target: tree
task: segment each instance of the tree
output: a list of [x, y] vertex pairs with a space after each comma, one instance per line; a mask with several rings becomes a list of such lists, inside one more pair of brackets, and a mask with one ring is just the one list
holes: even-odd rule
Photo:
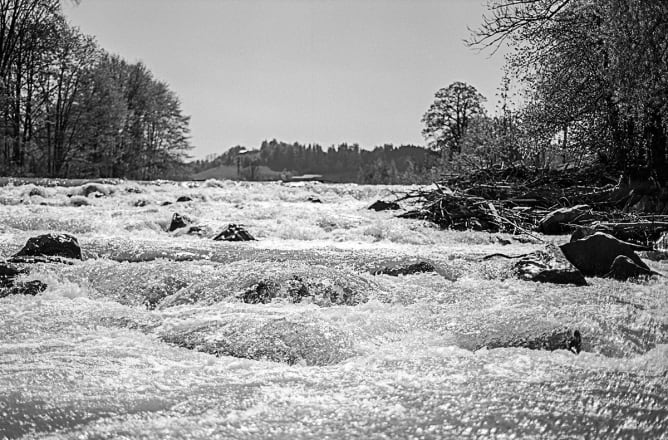
[[486, 100], [474, 87], [462, 82], [456, 82], [446, 87], [441, 89], [436, 92], [434, 101], [422, 118], [424, 124], [423, 135], [429, 146], [448, 154], [448, 158], [452, 159], [453, 153], [461, 153], [461, 140], [465, 134], [471, 120], [476, 116], [485, 113], [481, 104]]
[[[496, 47], [506, 40], [515, 50], [509, 62], [516, 76], [527, 85], [527, 99], [536, 111], [535, 120], [555, 133], [562, 132], [564, 146], [578, 144], [608, 158], [618, 168], [625, 171], [648, 167], [660, 181], [668, 182], [668, 166], [666, 159], [668, 134], [668, 3], [660, 0], [641, 1], [637, 0], [494, 0], [487, 3], [492, 15], [484, 19], [482, 26], [474, 35], [471, 43], [483, 47]], [[598, 142], [585, 144], [573, 136], [585, 126]]]

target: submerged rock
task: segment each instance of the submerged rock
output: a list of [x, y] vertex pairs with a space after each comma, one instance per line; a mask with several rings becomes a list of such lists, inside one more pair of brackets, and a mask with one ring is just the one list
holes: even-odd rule
[[218, 241], [254, 241], [255, 239], [243, 226], [234, 224], [229, 224], [225, 229], [213, 238], [213, 240]]
[[174, 213], [172, 217], [171, 222], [167, 230], [168, 232], [172, 232], [178, 229], [183, 228], [191, 224], [192, 220], [188, 216], [182, 215], [178, 213]]
[[621, 254], [620, 256], [616, 257], [611, 266], [609, 271], [604, 277], [615, 279], [621, 281], [625, 281], [633, 278], [648, 277], [655, 275], [657, 273], [638, 265], [630, 258]]
[[46, 284], [38, 280], [22, 282], [13, 283], [8, 286], [4, 286], [0, 285], [0, 298], [2, 298], [13, 295], [25, 295], [34, 296], [46, 290], [47, 286]]
[[375, 202], [367, 209], [377, 211], [394, 210], [398, 210], [400, 209], [400, 205], [398, 203], [394, 202], [390, 202], [379, 200]]
[[250, 286], [239, 297], [244, 303], [253, 304], [268, 304], [274, 300], [285, 301], [292, 303], [310, 302], [321, 307], [327, 307], [337, 305], [354, 306], [366, 301], [368, 297], [355, 293], [352, 289], [329, 282], [313, 280], [308, 280], [298, 276], [295, 276], [291, 279], [280, 282], [272, 280], [262, 280]]
[[545, 234], [560, 234], [567, 231], [567, 224], [571, 224], [591, 218], [590, 212], [590, 207], [587, 205], [579, 205], [572, 207], [558, 209], [549, 213], [539, 221], [539, 230]]
[[[50, 233], [30, 238], [24, 247], [10, 259], [10, 262], [31, 262], [34, 258], [38, 261], [58, 261], [48, 257], [59, 257], [71, 259], [82, 259], [82, 254], [80, 246], [76, 238], [72, 235], [61, 233]], [[41, 257], [47, 258], [40, 260]]]
[[650, 270], [647, 266], [634, 251], [638, 246], [619, 240], [607, 234], [599, 232], [580, 240], [576, 240], [560, 246], [560, 248], [568, 260], [586, 276], [592, 276], [603, 277], [608, 274], [615, 259], [620, 255], [625, 256], [632, 260], [634, 264], [646, 270]]
[[87, 183], [79, 187], [75, 188], [70, 192], [69, 196], [78, 196], [89, 197], [91, 194], [97, 197], [107, 196], [112, 193], [111, 189], [106, 185], [98, 183], [90, 182], [92, 183]]
[[34, 197], [38, 196], [39, 197], [45, 198], [47, 197], [45, 189], [39, 186], [33, 186], [30, 190], [28, 194], [29, 197]]
[[476, 349], [486, 348], [490, 349], [499, 348], [526, 348], [536, 350], [546, 350], [550, 351], [561, 350], [568, 350], [578, 355], [582, 349], [582, 338], [579, 330], [560, 329], [556, 329], [541, 334], [537, 336], [519, 336], [504, 338], [495, 338], [477, 346]]
[[415, 263], [401, 266], [386, 267], [372, 272], [375, 275], [388, 275], [393, 276], [406, 275], [410, 275], [420, 273], [435, 272], [436, 270], [435, 266], [428, 262], [423, 261]]
[[548, 245], [545, 250], [532, 253], [522, 258], [515, 264], [513, 269], [517, 277], [523, 280], [546, 283], [563, 284], [573, 284], [579, 286], [588, 285], [583, 275], [574, 265], [569, 262], [559, 248], [553, 245]]
[[213, 320], [200, 324], [195, 324], [191, 327], [181, 326], [177, 329], [166, 329], [160, 336], [160, 340], [185, 348], [208, 353], [218, 356], [230, 356], [249, 359], [287, 363], [291, 365], [297, 364], [323, 366], [335, 364], [355, 355], [352, 338], [346, 333], [324, 321], [310, 321], [298, 316], [278, 319], [261, 316], [241, 315], [234, 313], [217, 320]]
[[266, 304], [272, 301], [278, 294], [280, 288], [279, 284], [272, 281], [261, 280], [244, 291], [240, 298], [244, 303], [251, 304]]
[[135, 202], [133, 205], [135, 207], [144, 207], [150, 204], [149, 200], [141, 199], [136, 201]]

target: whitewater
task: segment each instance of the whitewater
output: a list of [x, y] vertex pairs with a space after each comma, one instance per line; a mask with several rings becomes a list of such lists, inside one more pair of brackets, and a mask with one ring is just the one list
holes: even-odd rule
[[[73, 186], [8, 185], [0, 188], [0, 259], [10, 258], [33, 236], [55, 231], [77, 237], [85, 260], [71, 264], [36, 263], [22, 280], [42, 280], [49, 288], [36, 296], [11, 296], [0, 299], [0, 439], [251, 439], [668, 438], [668, 277], [636, 282], [589, 278], [585, 287], [525, 282], [512, 277], [510, 260], [481, 258], [494, 253], [518, 255], [542, 248], [542, 243], [503, 234], [445, 231], [423, 221], [396, 218], [397, 211], [375, 212], [366, 208], [377, 199], [392, 199], [411, 187], [209, 181], [205, 182], [119, 182], [108, 186], [110, 195], [85, 197]], [[261, 281], [287, 287], [299, 279], [319, 298], [340, 294], [355, 299], [347, 304], [307, 299], [297, 304], [282, 296], [267, 304], [245, 304], [239, 296]], [[560, 329], [578, 329], [582, 335], [582, 352], [533, 350], [513, 347], [512, 341]], [[437, 271], [403, 276], [373, 275], [381, 267], [429, 261]], [[210, 239], [229, 224], [242, 224], [258, 241], [224, 242]], [[166, 230], [174, 213], [186, 214], [200, 227], [200, 235]], [[668, 275], [668, 262], [647, 262], [653, 270]], [[563, 244], [567, 235], [548, 239]], [[193, 200], [175, 203], [183, 195]]]

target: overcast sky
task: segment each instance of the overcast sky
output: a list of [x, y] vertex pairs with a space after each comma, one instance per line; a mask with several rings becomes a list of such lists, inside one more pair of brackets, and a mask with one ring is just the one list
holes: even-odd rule
[[479, 53], [465, 46], [462, 40], [469, 35], [467, 27], [477, 27], [484, 11], [481, 0], [89, 0], [83, 0], [78, 7], [64, 6], [72, 24], [95, 36], [102, 47], [133, 62], [142, 60], [159, 79], [168, 83], [181, 99], [184, 112], [191, 116], [193, 156], [200, 158], [238, 144], [255, 148], [265, 139], [276, 138], [287, 142], [316, 143], [326, 146], [343, 142], [358, 142], [364, 149], [383, 144], [423, 144], [420, 118], [432, 101], [435, 91], [455, 81], [464, 81], [473, 85], [490, 101], [488, 107], [493, 108], [501, 76], [502, 56]]

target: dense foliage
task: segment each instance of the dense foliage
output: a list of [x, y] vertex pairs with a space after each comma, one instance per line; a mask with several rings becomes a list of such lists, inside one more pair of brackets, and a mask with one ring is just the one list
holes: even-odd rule
[[0, 0], [0, 174], [5, 175], [28, 175], [74, 177], [121, 177], [139, 179], [149, 179], [171, 176], [181, 164], [185, 153], [190, 147], [188, 139], [188, 118], [182, 114], [179, 100], [166, 84], [155, 79], [143, 63], [130, 64], [119, 57], [108, 54], [96, 44], [93, 38], [70, 26], [64, 18], [58, 0]]
[[600, 160], [632, 175], [639, 172], [660, 182], [668, 181], [667, 145], [668, 141], [668, 14], [668, 3], [663, 0], [491, 0], [488, 5], [491, 12], [472, 41], [475, 45], [496, 47], [507, 41], [514, 50], [509, 58], [509, 67], [515, 78], [526, 88], [525, 105], [518, 118], [524, 123], [522, 148], [538, 157], [542, 151], [557, 145], [564, 153], [593, 154]]

